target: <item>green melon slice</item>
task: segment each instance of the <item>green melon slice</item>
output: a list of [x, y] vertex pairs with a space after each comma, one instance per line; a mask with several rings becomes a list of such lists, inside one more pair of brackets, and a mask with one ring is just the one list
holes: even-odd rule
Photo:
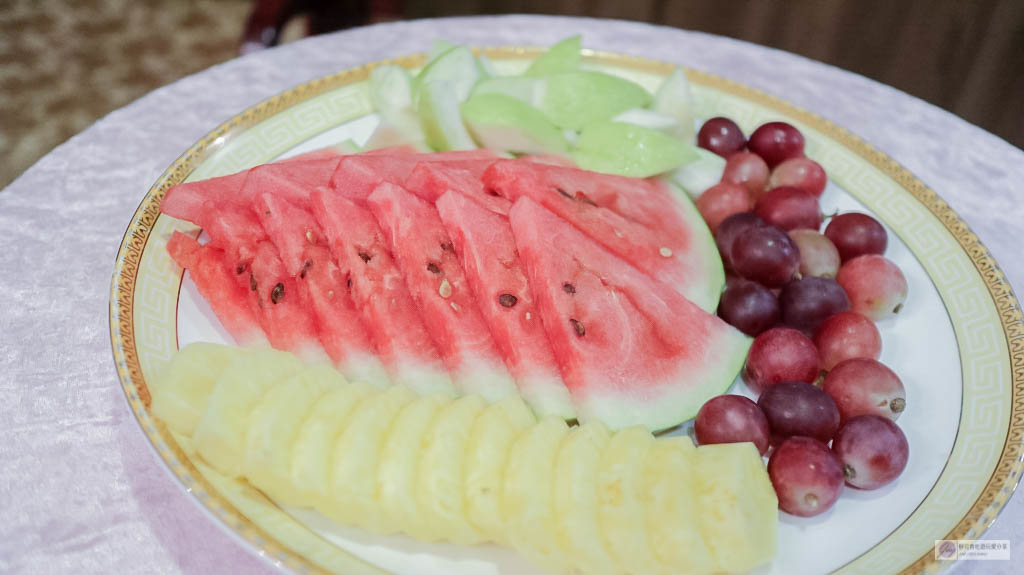
[[514, 97], [497, 93], [475, 95], [461, 105], [462, 116], [475, 140], [484, 147], [496, 150], [528, 154], [554, 154], [568, 152], [568, 145], [561, 131], [548, 120], [545, 115], [535, 108]]
[[544, 76], [557, 73], [574, 71], [579, 68], [581, 59], [581, 35], [575, 35], [562, 40], [552, 46], [543, 54], [533, 61], [525, 72], [523, 76]]
[[593, 122], [607, 120], [629, 109], [646, 107], [651, 101], [651, 96], [644, 88], [629, 80], [601, 72], [583, 70], [550, 75], [545, 78], [546, 87], [539, 108], [559, 127], [579, 130]]
[[636, 124], [608, 121], [593, 123], [584, 128], [577, 143], [573, 158], [581, 168], [606, 173], [635, 177], [648, 177], [667, 172], [698, 158], [692, 146], [659, 131]]
[[693, 143], [695, 133], [692, 97], [688, 80], [682, 69], [676, 68], [662, 84], [656, 94], [651, 107], [655, 112], [676, 118], [679, 122], [674, 136], [687, 143]]
[[563, 378], [575, 402], [580, 421], [601, 420], [613, 430], [640, 424], [654, 431], [672, 427], [692, 418], [707, 399], [724, 392], [732, 384], [744, 361], [751, 340], [734, 328], [691, 303], [672, 288], [645, 275], [599, 246], [571, 225], [527, 198], [518, 199], [509, 214], [517, 248], [523, 261]]

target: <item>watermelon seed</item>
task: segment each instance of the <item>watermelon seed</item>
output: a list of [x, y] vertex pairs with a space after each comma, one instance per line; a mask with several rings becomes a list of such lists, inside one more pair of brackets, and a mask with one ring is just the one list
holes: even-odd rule
[[312, 267], [313, 263], [311, 260], [306, 260], [304, 263], [300, 272], [300, 278], [304, 279], [307, 275], [307, 271]]
[[576, 332], [578, 336], [584, 336], [586, 332], [584, 325], [576, 319], [571, 319], [569, 320]]
[[617, 238], [623, 238], [624, 236], [622, 232], [616, 229], [615, 231], [614, 229], [614, 233]]
[[450, 305], [454, 311], [459, 311], [459, 306], [454, 302], [450, 302]]
[[563, 284], [562, 288], [564, 292], [571, 295], [576, 293], [576, 290], [574, 285], [570, 283], [567, 282]]
[[352, 280], [350, 275], [348, 278], [347, 276], [347, 280], [346, 282], [347, 288], [351, 288], [352, 286]]
[[305, 235], [308, 241], [312, 243], [314, 242], [312, 231], [307, 230], [306, 234]]
[[532, 319], [532, 315], [530, 312], [526, 312], [525, 316], [526, 320], [530, 320]]
[[442, 298], [449, 298], [452, 294], [452, 289], [451, 285], [447, 279], [443, 279], [439, 287], [439, 293]]
[[363, 263], [368, 263], [372, 258], [373, 257], [369, 254], [365, 252], [358, 252], [359, 257], [365, 262]]
[[236, 268], [236, 274], [240, 275], [244, 272], [246, 267], [244, 263], [240, 263]]
[[575, 199], [580, 202], [596, 207], [598, 207], [597, 203], [588, 197], [581, 191], [577, 191]]
[[271, 299], [272, 303], [277, 304], [283, 298], [284, 294], [284, 288], [283, 283], [280, 282], [276, 284], [271, 293]]
[[558, 193], [565, 197], [569, 199], [573, 199], [573, 197], [566, 191], [560, 187], [555, 186], [555, 189]]
[[506, 293], [500, 295], [498, 299], [499, 303], [504, 307], [509, 308], [513, 307], [518, 303], [518, 298], [511, 294]]
[[663, 247], [659, 248], [659, 254], [667, 258], [672, 256], [673, 252], [670, 248], [666, 247]]
[[256, 281], [252, 273], [250, 271], [250, 276], [249, 278], [251, 291], [257, 291], [258, 286], [257, 285]]
[[267, 216], [270, 216], [271, 215], [271, 211], [268, 210], [263, 213]]
[[441, 249], [444, 251], [454, 252], [454, 248], [452, 243], [450, 242], [445, 242], [440, 244]]
[[438, 265], [432, 262], [427, 265], [427, 270], [434, 274], [439, 274], [442, 272], [441, 271]]

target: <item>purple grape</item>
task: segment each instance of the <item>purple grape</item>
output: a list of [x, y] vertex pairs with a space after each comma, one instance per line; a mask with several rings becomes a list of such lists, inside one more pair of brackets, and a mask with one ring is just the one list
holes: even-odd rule
[[746, 139], [742, 131], [736, 123], [729, 118], [721, 117], [715, 117], [706, 121], [699, 130], [697, 137], [698, 146], [708, 150], [724, 158], [728, 158], [731, 154], [743, 150], [746, 144]]
[[723, 261], [724, 266], [728, 270], [732, 269], [731, 251], [736, 239], [749, 228], [762, 226], [766, 225], [763, 220], [751, 212], [741, 212], [729, 216], [720, 223], [714, 233], [715, 241]]
[[790, 437], [797, 436], [811, 437], [825, 443], [830, 441], [840, 426], [840, 414], [835, 402], [830, 395], [815, 385], [801, 381], [789, 381], [770, 386], [761, 394], [757, 402], [767, 418], [771, 429], [773, 443], [777, 444]]
[[800, 261], [799, 251], [795, 243], [784, 231], [772, 226], [750, 227], [735, 239], [730, 253], [734, 270], [742, 277], [760, 283], [768, 288], [782, 287], [796, 274]]
[[844, 289], [835, 279], [811, 276], [791, 281], [783, 289], [779, 298], [782, 314], [783, 324], [813, 334], [825, 319], [835, 314], [849, 310], [851, 306], [850, 301]]
[[772, 291], [758, 283], [740, 278], [736, 278], [728, 283], [726, 290], [722, 295], [717, 314], [728, 323], [750, 336], [756, 336], [777, 324], [781, 316], [778, 300]]

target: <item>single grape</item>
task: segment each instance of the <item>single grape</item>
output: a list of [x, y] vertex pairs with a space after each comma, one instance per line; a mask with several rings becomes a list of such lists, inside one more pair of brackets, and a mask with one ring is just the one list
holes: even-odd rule
[[840, 495], [844, 479], [842, 466], [838, 459], [824, 443], [808, 437], [793, 437], [783, 442], [771, 455], [767, 468], [770, 479], [777, 495], [780, 509], [790, 514], [803, 517], [810, 517], [823, 513], [832, 507]]
[[740, 278], [727, 282], [727, 287], [721, 298], [718, 309], [718, 315], [728, 323], [750, 336], [756, 336], [777, 324], [781, 316], [778, 300], [772, 291], [758, 283]]
[[708, 400], [700, 409], [695, 420], [695, 432], [698, 443], [702, 445], [728, 443], [752, 442], [763, 456], [768, 451], [770, 444], [770, 431], [768, 422], [763, 412], [752, 400], [740, 395], [721, 395]]
[[770, 190], [759, 197], [753, 211], [767, 223], [788, 231], [799, 228], [816, 230], [820, 227], [822, 220], [821, 210], [817, 197], [799, 188], [793, 187], [778, 187]]
[[731, 254], [735, 241], [743, 232], [752, 227], [765, 226], [764, 221], [751, 212], [742, 212], [731, 215], [720, 222], [714, 233], [715, 242], [723, 261], [726, 270], [732, 270], [732, 261]]
[[798, 248], [785, 232], [773, 226], [761, 226], [749, 228], [737, 237], [732, 246], [730, 254], [733, 269], [740, 276], [760, 283], [770, 288], [782, 287], [796, 274], [800, 259]]
[[696, 201], [697, 208], [710, 229], [714, 233], [720, 223], [730, 216], [738, 213], [749, 212], [752, 206], [752, 201], [748, 192], [744, 187], [731, 183], [723, 182], [713, 186], [701, 194]]
[[772, 443], [777, 444], [790, 437], [797, 436], [811, 437], [825, 443], [830, 442], [840, 425], [840, 415], [835, 402], [830, 396], [815, 385], [801, 381], [785, 381], [767, 388], [759, 397], [757, 403], [767, 418], [771, 432]]
[[905, 469], [909, 456], [909, 447], [906, 437], [898, 425], [886, 418], [875, 415], [860, 415], [845, 422], [836, 435], [832, 447], [834, 453], [841, 463], [847, 484], [853, 487], [866, 490], [877, 489], [895, 480]]
[[803, 157], [804, 153], [804, 136], [793, 126], [784, 122], [769, 122], [758, 127], [751, 135], [748, 141], [748, 149], [758, 155], [772, 168], [791, 158]]
[[698, 146], [708, 150], [727, 159], [731, 154], [743, 150], [746, 145], [746, 139], [742, 131], [736, 123], [730, 119], [723, 117], [715, 117], [706, 121], [701, 127], [697, 136], [697, 142]]
[[749, 351], [742, 375], [743, 380], [757, 392], [762, 392], [772, 386], [784, 381], [792, 381], [813, 382], [819, 375], [818, 355], [813, 343], [805, 334], [790, 328], [773, 328], [756, 337]]
[[878, 321], [894, 316], [901, 311], [907, 297], [908, 287], [906, 279], [898, 266], [883, 256], [871, 254], [857, 257], [844, 263], [838, 273], [836, 279], [845, 290], [850, 299], [852, 310], [864, 315], [873, 321]]
[[841, 261], [837, 250], [829, 239], [815, 230], [807, 229], [793, 229], [787, 233], [797, 245], [800, 255], [799, 273], [804, 277], [820, 277], [833, 278], [837, 275]]
[[797, 187], [817, 197], [821, 196], [827, 184], [827, 176], [825, 170], [815, 161], [806, 157], [797, 157], [783, 161], [772, 170], [769, 180], [769, 187], [773, 188], [785, 186]]
[[770, 169], [763, 159], [758, 155], [748, 152], [738, 152], [731, 155], [727, 160], [722, 177], [722, 181], [742, 185], [751, 193], [751, 197], [755, 199], [766, 190], [770, 174]]
[[784, 287], [779, 298], [783, 322], [787, 326], [799, 329], [809, 334], [813, 334], [825, 319], [830, 316], [850, 309], [850, 301], [845, 291], [834, 279], [813, 276], [793, 280]]
[[851, 212], [838, 215], [832, 218], [825, 230], [825, 234], [836, 246], [843, 262], [865, 254], [883, 254], [887, 246], [887, 233], [882, 225], [871, 216], [860, 213]]
[[813, 338], [818, 349], [822, 368], [829, 371], [838, 364], [848, 359], [863, 358], [877, 360], [881, 355], [882, 342], [880, 334], [874, 323], [866, 317], [856, 312], [846, 311], [827, 318], [818, 329]]
[[878, 415], [896, 421], [906, 408], [906, 392], [900, 378], [890, 369], [875, 359], [863, 358], [853, 358], [844, 361], [834, 366], [827, 374], [821, 388], [834, 399], [843, 421], [865, 414]]

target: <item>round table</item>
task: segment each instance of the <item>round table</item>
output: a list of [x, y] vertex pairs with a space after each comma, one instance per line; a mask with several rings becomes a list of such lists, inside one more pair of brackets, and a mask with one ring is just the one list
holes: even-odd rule
[[[583, 33], [585, 47], [629, 53], [669, 61], [724, 76], [779, 96], [844, 126], [903, 164], [946, 199], [984, 241], [1015, 286], [1024, 286], [1024, 260], [1018, 248], [1024, 228], [1024, 151], [936, 107], [866, 78], [790, 54], [722, 37], [636, 23], [559, 17], [508, 16], [428, 20], [383, 24], [309, 39], [233, 60], [160, 89], [115, 112], [51, 152], [0, 194], [0, 293], [6, 294], [0, 313], [0, 438], [0, 573], [267, 573], [275, 570], [210, 521], [163, 468], [128, 409], [111, 358], [107, 317], [110, 277], [123, 230], [147, 189], [174, 159], [208, 131], [240, 111], [276, 93], [319, 76], [378, 59], [427, 50], [435, 38], [474, 45], [550, 44], [571, 33]], [[1008, 540], [1024, 553], [1024, 499], [1016, 497], [985, 537]], [[1011, 573], [1009, 561], [959, 565], [962, 573]]]

